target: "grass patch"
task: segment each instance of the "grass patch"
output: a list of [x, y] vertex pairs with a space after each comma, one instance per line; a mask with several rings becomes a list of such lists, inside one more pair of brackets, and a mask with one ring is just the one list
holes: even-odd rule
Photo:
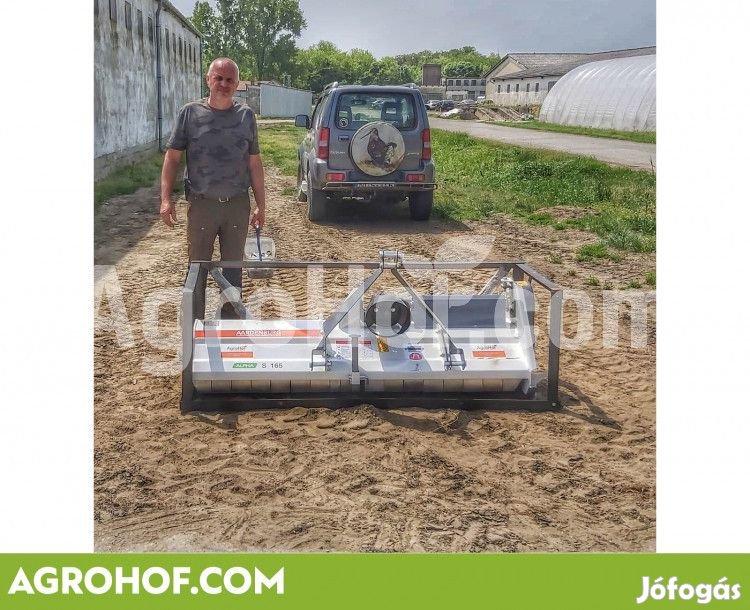
[[[591, 232], [599, 237], [609, 253], [606, 257], [617, 261], [617, 251], [651, 252], [655, 250], [655, 177], [652, 173], [610, 166], [598, 161], [579, 156], [526, 148], [474, 138], [462, 133], [452, 133], [434, 129], [432, 133], [432, 144], [439, 187], [435, 194], [434, 216], [458, 220], [480, 220], [496, 213], [505, 213], [535, 225], [546, 225], [559, 230], [573, 228]], [[282, 123], [259, 127], [260, 148], [264, 159], [277, 167], [284, 175], [296, 176], [298, 146], [305, 134], [305, 129]], [[590, 213], [574, 218], [558, 219], [545, 209], [555, 206], [568, 206], [588, 209]]]
[[[96, 211], [103, 202], [115, 196], [133, 193], [140, 188], [153, 185], [155, 180], [161, 175], [163, 156], [160, 152], [152, 155], [137, 163], [120, 167], [94, 185], [94, 202]], [[182, 180], [176, 180], [176, 191], [182, 188]]]
[[590, 276], [584, 281], [585, 285], [594, 287], [600, 285], [600, 280], [595, 276]]
[[600, 242], [595, 244], [587, 244], [580, 247], [576, 253], [576, 258], [577, 262], [592, 261], [598, 259], [609, 259], [615, 262], [619, 262], [622, 258], [620, 255], [609, 251], [606, 244]]
[[[479, 220], [495, 213], [506, 213], [536, 225], [549, 225], [557, 229], [578, 228], [598, 235], [604, 244], [616, 250], [651, 252], [655, 250], [655, 174], [611, 166], [595, 160], [575, 155], [531, 149], [473, 138], [465, 134], [432, 130], [432, 147], [438, 174], [439, 187], [435, 194], [434, 215], [457, 220]], [[544, 209], [555, 206], [569, 206], [589, 209], [590, 213], [581, 217], [557, 220]]]
[[562, 264], [563, 260], [561, 256], [556, 254], [554, 254], [550, 256], [550, 262], [554, 264]]
[[645, 280], [647, 285], [651, 287], [656, 287], [656, 272], [654, 271], [652, 272], [648, 272]]
[[635, 142], [656, 144], [656, 132], [632, 132], [565, 125], [561, 125], [534, 120], [522, 122], [511, 122], [493, 121], [495, 124], [504, 126], [552, 132], [565, 133], [631, 141]]
[[625, 286], [625, 288], [630, 289], [640, 289], [642, 286], [639, 280], [630, 280]]
[[298, 168], [298, 147], [306, 132], [305, 128], [298, 128], [291, 124], [280, 123], [259, 126], [258, 132], [260, 151], [264, 161], [269, 161], [279, 169], [283, 175], [296, 177]]

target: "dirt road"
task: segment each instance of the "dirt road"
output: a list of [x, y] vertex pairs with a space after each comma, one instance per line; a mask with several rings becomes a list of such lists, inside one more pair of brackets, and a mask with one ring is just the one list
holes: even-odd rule
[[[602, 346], [601, 291], [587, 291], [594, 304], [592, 337], [578, 350], [561, 353], [562, 411], [549, 413], [431, 411], [407, 408], [384, 412], [365, 404], [348, 410], [298, 408], [231, 415], [179, 414], [180, 379], [174, 361], [176, 346], [164, 338], [177, 332], [176, 307], [153, 297], [176, 299], [187, 267], [184, 224], [172, 231], [156, 222], [157, 190], [151, 187], [108, 202], [98, 217], [95, 260], [100, 270], [100, 322], [117, 317], [118, 323], [98, 328], [95, 338], [95, 531], [97, 551], [649, 551], [655, 550], [655, 343], [652, 317], [645, 348], [630, 348], [624, 339], [630, 328], [630, 315], [624, 310], [619, 319], [621, 342], [618, 348]], [[596, 241], [588, 234], [522, 225], [500, 216], [485, 222], [409, 222], [406, 209], [362, 207], [333, 224], [312, 227], [290, 193], [293, 180], [269, 171], [268, 234], [275, 238], [281, 259], [372, 259], [380, 248], [396, 248], [432, 259], [451, 238], [491, 246], [490, 259], [523, 259], [567, 288], [584, 289], [584, 279], [593, 274], [616, 288], [654, 268], [653, 255], [630, 255], [619, 263], [578, 264], [574, 252], [582, 241]], [[264, 290], [284, 288], [300, 299], [305, 295], [306, 278], [284, 271], [261, 284]], [[449, 290], [482, 287], [484, 276], [451, 275]], [[327, 296], [340, 299], [347, 292], [346, 276], [331, 274], [326, 283]], [[564, 328], [571, 337], [577, 309], [566, 306]], [[158, 327], [142, 321], [154, 309], [159, 315]], [[561, 256], [562, 264], [550, 263], [551, 255]], [[550, 211], [571, 214], [570, 207]], [[119, 293], [125, 310], [117, 309]], [[183, 202], [177, 212], [185, 220]]]
[[478, 122], [434, 118], [430, 117], [430, 126], [448, 131], [467, 133], [471, 136], [534, 148], [539, 148], [592, 157], [613, 165], [621, 165], [635, 169], [650, 170], [656, 167], [656, 145], [652, 144], [572, 134], [540, 131], [528, 129], [509, 127]]

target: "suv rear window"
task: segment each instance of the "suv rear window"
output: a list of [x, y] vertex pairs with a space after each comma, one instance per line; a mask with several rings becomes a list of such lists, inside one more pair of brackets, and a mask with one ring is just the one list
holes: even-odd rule
[[368, 123], [375, 121], [384, 121], [390, 123], [399, 130], [414, 129], [417, 123], [414, 96], [407, 94], [349, 93], [342, 93], [339, 97], [334, 120], [336, 127], [341, 130], [355, 131]]

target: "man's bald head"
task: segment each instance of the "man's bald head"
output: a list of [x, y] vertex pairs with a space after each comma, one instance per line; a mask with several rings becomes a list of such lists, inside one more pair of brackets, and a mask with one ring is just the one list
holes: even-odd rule
[[221, 57], [213, 60], [210, 65], [207, 74], [210, 75], [214, 72], [218, 70], [223, 71], [228, 68], [233, 69], [237, 80], [239, 79], [239, 69], [237, 64], [232, 59], [225, 57]]
[[207, 84], [210, 91], [209, 102], [212, 106], [219, 108], [226, 108], [231, 106], [234, 93], [237, 89], [239, 84], [239, 70], [237, 64], [229, 58], [224, 57], [213, 60], [209, 67], [206, 77]]

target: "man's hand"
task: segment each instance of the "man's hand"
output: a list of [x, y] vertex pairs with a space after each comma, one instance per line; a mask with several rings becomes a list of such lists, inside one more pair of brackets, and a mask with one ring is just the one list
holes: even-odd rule
[[162, 220], [168, 227], [173, 228], [177, 219], [175, 204], [170, 200], [162, 200], [160, 208], [160, 216]]
[[250, 226], [254, 228], [263, 228], [265, 221], [265, 209], [257, 206], [256, 207], [250, 219]]

